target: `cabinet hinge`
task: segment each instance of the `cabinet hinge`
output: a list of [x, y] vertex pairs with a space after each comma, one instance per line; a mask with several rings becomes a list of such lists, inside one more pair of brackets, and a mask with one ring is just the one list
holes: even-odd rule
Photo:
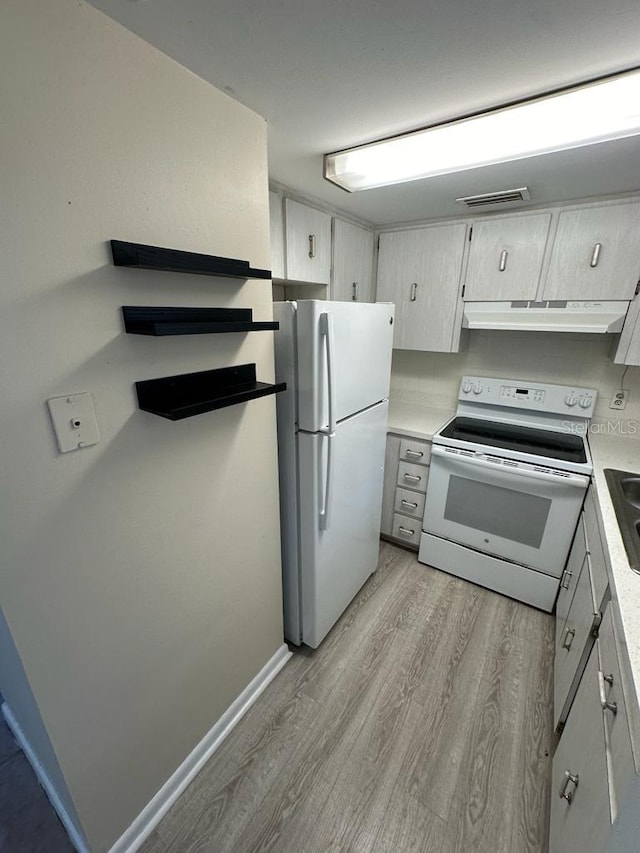
[[473, 227], [472, 225], [469, 230], [469, 241], [470, 243], [472, 239]]
[[599, 633], [599, 628], [601, 624], [602, 620], [602, 615], [600, 611], [593, 613], [593, 620], [591, 630], [591, 636], [598, 639]]
[[640, 292], [640, 280], [638, 280], [635, 291], [634, 296], [638, 296]]

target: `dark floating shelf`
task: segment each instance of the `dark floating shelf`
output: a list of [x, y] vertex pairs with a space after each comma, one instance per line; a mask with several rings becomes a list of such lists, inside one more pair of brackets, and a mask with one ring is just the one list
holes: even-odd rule
[[245, 279], [251, 278], [264, 279], [271, 279], [271, 271], [251, 267], [248, 261], [227, 258], [158, 247], [116, 240], [110, 240], [114, 265], [140, 268], [145, 269], [181, 272]]
[[251, 308], [207, 308], [128, 306], [122, 306], [126, 333], [157, 336], [277, 330], [279, 326], [279, 322], [253, 322]]
[[248, 364], [137, 382], [135, 384], [140, 409], [174, 421], [270, 395], [286, 390], [286, 383], [269, 384], [256, 381], [256, 364]]

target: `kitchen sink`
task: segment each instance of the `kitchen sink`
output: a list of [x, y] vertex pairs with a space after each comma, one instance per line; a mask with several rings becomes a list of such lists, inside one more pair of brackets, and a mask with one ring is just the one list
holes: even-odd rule
[[604, 469], [606, 479], [618, 523], [631, 568], [635, 571], [640, 573], [640, 474], [614, 469]]
[[[628, 503], [637, 508], [640, 509], [640, 477], [636, 476], [626, 476], [620, 480], [620, 485], [625, 499]], [[626, 472], [614, 472], [623, 474]]]

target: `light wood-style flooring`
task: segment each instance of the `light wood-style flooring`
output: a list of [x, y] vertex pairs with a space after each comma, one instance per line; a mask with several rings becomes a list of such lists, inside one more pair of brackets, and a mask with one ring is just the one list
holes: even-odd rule
[[318, 650], [299, 649], [143, 845], [143, 853], [387, 853], [542, 853], [546, 850], [552, 731], [553, 620], [550, 616], [418, 563], [414, 554], [382, 542], [379, 566]]

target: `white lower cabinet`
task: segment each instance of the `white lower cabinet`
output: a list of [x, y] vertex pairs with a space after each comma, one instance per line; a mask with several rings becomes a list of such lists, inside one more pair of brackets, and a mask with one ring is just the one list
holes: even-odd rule
[[615, 633], [621, 625], [617, 602], [609, 599], [606, 553], [601, 536], [595, 492], [592, 487], [588, 494], [557, 602], [554, 715], [560, 739], [553, 759], [549, 853], [636, 853], [640, 846], [635, 838], [631, 847], [619, 838], [625, 838], [637, 806], [633, 792], [638, 785], [619, 658], [624, 652], [624, 639]]
[[422, 439], [412, 439], [389, 433], [387, 437], [387, 447], [385, 461], [384, 486], [381, 526], [381, 535], [418, 551], [423, 516], [431, 449], [431, 443]]
[[549, 853], [604, 853], [608, 851], [612, 825], [617, 819], [636, 777], [625, 702], [623, 694], [613, 626], [614, 604], [610, 603], [603, 618], [598, 639], [592, 649], [553, 759]]
[[608, 586], [607, 571], [603, 545], [599, 534], [594, 492], [592, 487], [588, 492], [583, 511], [580, 516], [575, 537], [562, 578], [556, 606], [556, 651], [554, 665], [554, 727], [560, 731], [569, 712], [601, 622], [608, 598]]
[[556, 648], [554, 668], [554, 724], [556, 728], [565, 720], [591, 650], [600, 620], [600, 613], [594, 601], [589, 558], [587, 553], [566, 619], [562, 628], [556, 620]]
[[598, 665], [597, 648], [593, 647], [581, 683], [553, 760], [549, 853], [603, 853], [610, 829], [610, 811], [603, 717], [598, 682]]
[[598, 675], [601, 703], [603, 709], [605, 742], [606, 746], [611, 812], [611, 821], [615, 821], [635, 777], [635, 772], [626, 706], [622, 689], [621, 676], [613, 625], [613, 614], [616, 604], [611, 604], [607, 609], [599, 630], [598, 647], [600, 663], [600, 670]]

